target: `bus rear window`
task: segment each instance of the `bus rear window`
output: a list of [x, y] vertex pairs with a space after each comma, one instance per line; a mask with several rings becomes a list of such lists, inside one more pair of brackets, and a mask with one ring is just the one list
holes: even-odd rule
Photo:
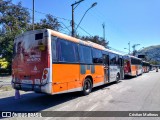
[[37, 33], [39, 34], [35, 34], [35, 40], [38, 40], [43, 39], [43, 33]]

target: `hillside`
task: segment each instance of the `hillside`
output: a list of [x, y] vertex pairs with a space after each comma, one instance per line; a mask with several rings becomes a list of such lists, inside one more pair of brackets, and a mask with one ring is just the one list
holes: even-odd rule
[[147, 60], [150, 62], [154, 63], [158, 62], [159, 65], [160, 63], [160, 45], [156, 45], [154, 46], [150, 46], [143, 49], [139, 51], [138, 51], [136, 55], [146, 55]]

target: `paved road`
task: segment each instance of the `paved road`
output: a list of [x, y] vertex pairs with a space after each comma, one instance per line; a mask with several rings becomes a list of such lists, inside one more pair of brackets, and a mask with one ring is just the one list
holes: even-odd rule
[[[49, 95], [42, 94], [38, 94], [30, 92], [24, 93], [26, 92], [21, 92], [21, 99], [17, 100], [14, 99], [14, 91], [10, 91], [2, 92], [0, 94], [0, 110], [7, 111], [17, 110], [22, 111], [26, 111], [24, 110], [31, 111], [160, 111], [160, 72], [151, 71], [150, 73], [142, 74], [144, 75], [134, 78], [133, 78], [122, 80], [119, 83], [106, 85], [99, 87], [95, 88], [91, 94], [87, 96], [81, 96], [80, 94], [74, 93], [70, 93], [58, 95], [49, 96]], [[135, 118], [131, 117], [129, 118], [117, 118], [120, 119], [124, 119], [128, 120], [129, 119], [133, 120], [138, 119], [147, 119], [145, 118]], [[117, 119], [112, 117], [111, 120]], [[96, 120], [98, 118], [91, 118]], [[156, 118], [152, 118], [156, 120], [158, 119]], [[80, 119], [78, 118], [72, 118], [75, 119]], [[82, 119], [86, 119], [84, 118], [79, 118]], [[100, 118], [103, 119], [107, 119], [105, 118]], [[59, 119], [61, 118], [57, 118], [55, 119]], [[148, 118], [148, 120], [152, 119]]]

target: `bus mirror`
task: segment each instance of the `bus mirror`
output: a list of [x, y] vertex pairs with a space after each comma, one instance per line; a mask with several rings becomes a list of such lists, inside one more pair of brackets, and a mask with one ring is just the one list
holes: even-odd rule
[[107, 64], [107, 55], [103, 54], [103, 64]]

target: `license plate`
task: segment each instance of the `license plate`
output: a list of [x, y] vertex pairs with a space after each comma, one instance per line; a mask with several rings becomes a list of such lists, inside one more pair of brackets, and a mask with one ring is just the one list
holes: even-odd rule
[[31, 80], [22, 80], [21, 84], [22, 83], [27, 84], [33, 84], [33, 81]]

